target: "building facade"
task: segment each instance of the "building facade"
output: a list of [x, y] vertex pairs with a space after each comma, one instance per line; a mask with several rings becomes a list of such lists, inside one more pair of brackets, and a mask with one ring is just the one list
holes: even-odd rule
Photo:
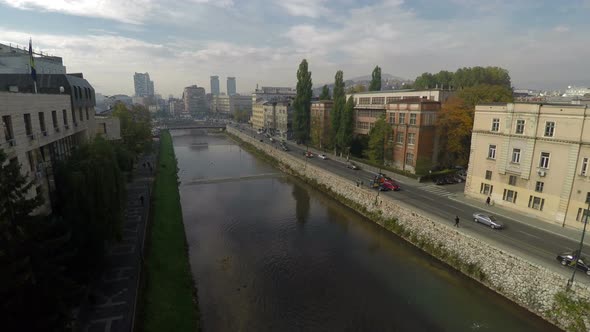
[[296, 95], [296, 90], [292, 88], [286, 87], [263, 87], [259, 88], [257, 87], [255, 91], [252, 95], [252, 103], [263, 101], [279, 101], [283, 100], [294, 99]]
[[154, 87], [153, 83], [150, 79], [149, 73], [137, 73], [137, 71], [134, 75], [134, 81], [135, 97], [146, 97], [154, 95]]
[[453, 91], [436, 89], [437, 90], [402, 90], [380, 91], [364, 92], [346, 95], [347, 100], [352, 95], [355, 102], [355, 128], [354, 133], [365, 135], [372, 129], [377, 119], [386, 113], [387, 104], [395, 103], [399, 101], [410, 100], [415, 101], [417, 100], [432, 101], [443, 103], [455, 92]]
[[386, 105], [386, 121], [390, 124], [392, 129], [386, 146], [386, 150], [384, 154], [386, 162], [399, 169], [408, 171], [414, 173], [418, 172], [423, 173], [431, 169], [437, 162], [439, 150], [438, 145], [438, 137], [435, 124], [441, 107], [441, 102], [425, 100], [419, 98], [411, 99], [407, 98], [406, 100], [393, 101]]
[[475, 111], [469, 168], [465, 189], [465, 194], [470, 197], [483, 200], [490, 196], [493, 203], [536, 217], [540, 220], [581, 228], [585, 217], [588, 213], [588, 205], [590, 201], [590, 169], [590, 118], [587, 105], [518, 103], [477, 104]]
[[265, 127], [264, 110], [264, 101], [259, 101], [261, 102], [254, 103], [252, 106], [252, 114], [250, 119], [250, 123], [251, 123], [253, 128], [259, 130], [259, 129], [263, 129]]
[[330, 113], [333, 107], [333, 101], [329, 100], [325, 101], [320, 101], [312, 102], [311, 107], [310, 133], [313, 144], [317, 144], [320, 149], [324, 148], [326, 145], [330, 146], [330, 138], [331, 122]]
[[219, 80], [219, 76], [211, 76], [210, 79], [210, 90], [212, 95], [215, 96], [220, 95], [220, 89]]
[[273, 135], [278, 136], [284, 139], [291, 139], [292, 135], [292, 130], [293, 108], [290, 101], [273, 101], [263, 103], [264, 117], [264, 129], [268, 130]]
[[196, 85], [195, 85], [184, 88], [183, 97], [185, 112], [193, 116], [198, 117], [204, 117], [208, 111], [208, 108], [206, 98], [205, 89]]
[[[0, 74], [29, 74], [31, 70], [30, 65], [30, 60], [28, 50], [24, 47], [20, 48], [16, 46], [10, 45], [0, 44]], [[36, 74], [66, 74], [66, 68], [61, 57], [49, 56], [34, 52], [33, 54], [35, 61]]]
[[227, 95], [231, 96], [236, 94], [237, 93], [236, 84], [236, 78], [234, 77], [227, 77]]

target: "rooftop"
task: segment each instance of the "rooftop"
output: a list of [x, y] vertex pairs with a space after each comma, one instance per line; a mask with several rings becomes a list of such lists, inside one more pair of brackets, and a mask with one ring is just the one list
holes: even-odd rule
[[396, 93], [413, 92], [430, 91], [428, 92], [437, 91], [454, 91], [452, 90], [432, 89], [421, 89], [423, 90], [417, 89], [401, 89], [399, 90], [390, 90], [374, 91], [370, 91], [351, 93], [347, 93], [347, 95], [351, 95], [352, 94], [356, 95], [369, 94], [381, 94]]

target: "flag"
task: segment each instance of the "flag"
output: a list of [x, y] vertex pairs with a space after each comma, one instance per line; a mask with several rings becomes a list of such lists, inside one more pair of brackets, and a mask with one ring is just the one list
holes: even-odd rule
[[30, 64], [31, 76], [34, 82], [36, 83], [37, 78], [36, 73], [35, 63], [33, 55], [32, 44], [32, 39], [30, 39], [29, 44], [29, 48]]

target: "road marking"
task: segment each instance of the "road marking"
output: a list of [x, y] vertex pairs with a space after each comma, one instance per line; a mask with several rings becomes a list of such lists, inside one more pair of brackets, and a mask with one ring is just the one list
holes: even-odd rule
[[532, 237], [539, 239], [542, 239], [539, 237], [526, 232], [522, 231], [517, 231], [521, 233], [529, 236]]

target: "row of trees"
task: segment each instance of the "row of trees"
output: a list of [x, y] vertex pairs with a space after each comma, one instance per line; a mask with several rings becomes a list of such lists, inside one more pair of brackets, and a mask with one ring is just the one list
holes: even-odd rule
[[502, 86], [508, 89], [511, 89], [511, 80], [507, 70], [499, 67], [483, 67], [478, 66], [472, 67], [461, 68], [454, 72], [445, 71], [441, 71], [435, 74], [429, 73], [424, 73], [416, 78], [412, 87], [418, 89], [446, 88], [459, 90], [465, 88], [485, 84]]
[[66, 160], [55, 161], [53, 169], [56, 191], [52, 197], [53, 213], [47, 216], [31, 215], [43, 205], [43, 200], [34, 180], [21, 173], [21, 166], [16, 161], [6, 162], [6, 154], [0, 150], [0, 320], [5, 330], [41, 331], [65, 330], [71, 322], [71, 308], [78, 305], [88, 284], [101, 271], [107, 244], [120, 239], [122, 230], [126, 193], [124, 170], [130, 170], [137, 154], [143, 151], [151, 140], [149, 112], [139, 107], [129, 110], [119, 108], [115, 113], [121, 120], [122, 142], [109, 142], [99, 137], [76, 148]]

